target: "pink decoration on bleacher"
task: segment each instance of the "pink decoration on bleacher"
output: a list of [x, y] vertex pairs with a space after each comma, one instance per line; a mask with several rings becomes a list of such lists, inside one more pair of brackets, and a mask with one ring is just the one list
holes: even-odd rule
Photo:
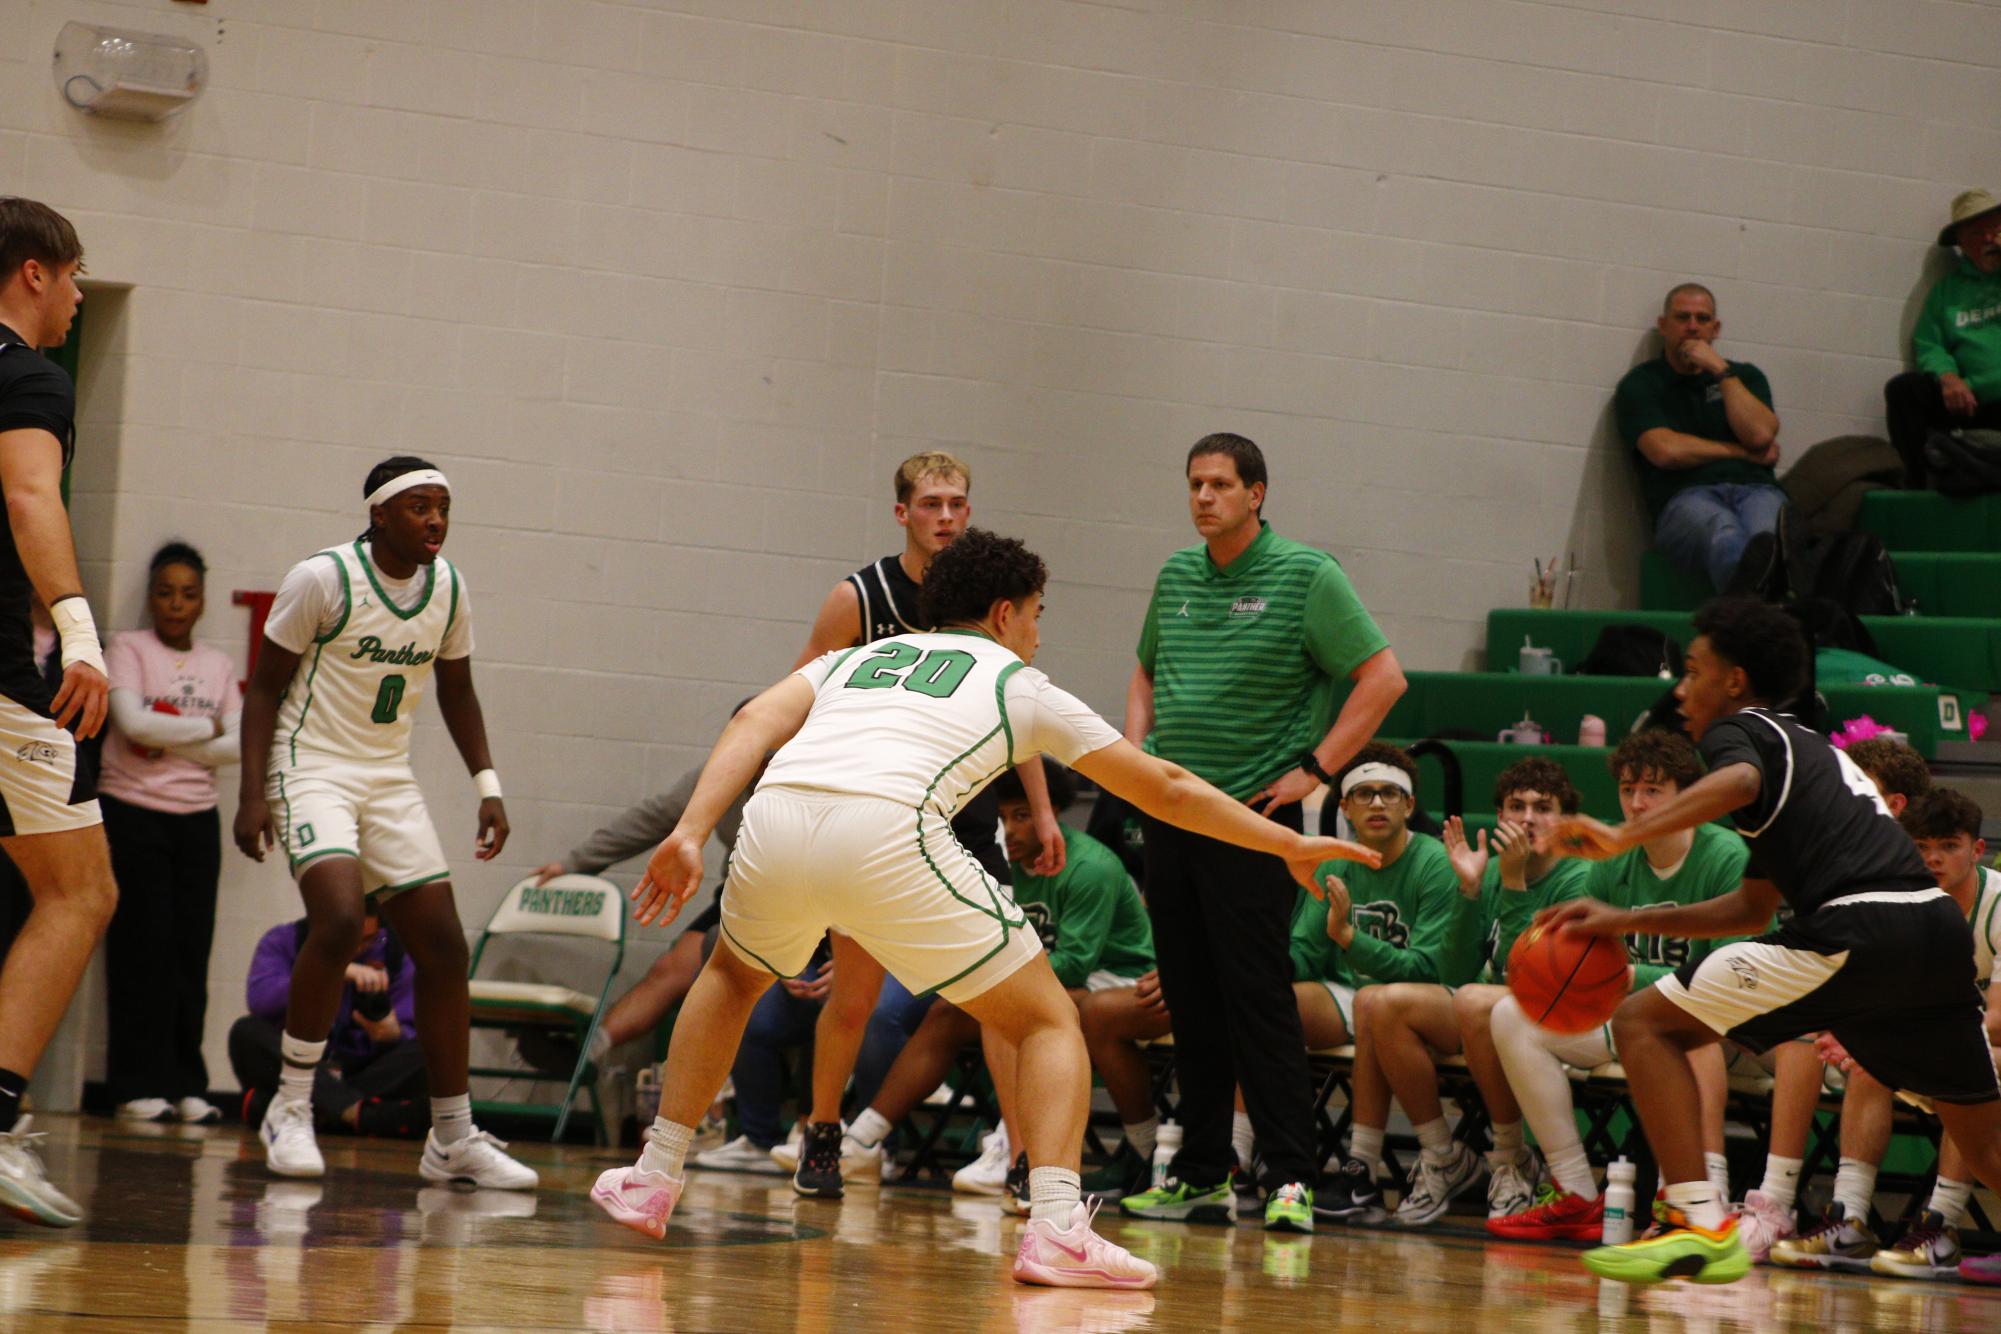
[[1830, 741], [1836, 748], [1845, 749], [1848, 745], [1868, 739], [1893, 729], [1865, 714], [1847, 721], [1830, 734]]
[[1970, 713], [1967, 721], [1969, 740], [1980, 741], [1988, 729], [1988, 719], [1985, 714], [1977, 713]]

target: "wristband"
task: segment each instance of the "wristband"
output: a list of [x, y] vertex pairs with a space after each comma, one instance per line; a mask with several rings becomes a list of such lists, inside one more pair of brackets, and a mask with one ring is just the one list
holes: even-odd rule
[[473, 780], [477, 793], [482, 800], [491, 799], [498, 799], [502, 797], [501, 781], [496, 770], [489, 767], [473, 775]]
[[52, 621], [60, 636], [61, 664], [65, 669], [78, 662], [89, 665], [101, 674], [106, 674], [102, 649], [89, 605], [84, 595], [76, 594], [59, 599], [49, 608]]

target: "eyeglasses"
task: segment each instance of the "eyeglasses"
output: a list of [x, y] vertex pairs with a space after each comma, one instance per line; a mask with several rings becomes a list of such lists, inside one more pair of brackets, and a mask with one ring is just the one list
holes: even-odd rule
[[1343, 801], [1351, 801], [1360, 806], [1378, 805], [1392, 806], [1407, 795], [1401, 788], [1385, 785], [1383, 786], [1359, 786], [1349, 791], [1344, 797]]

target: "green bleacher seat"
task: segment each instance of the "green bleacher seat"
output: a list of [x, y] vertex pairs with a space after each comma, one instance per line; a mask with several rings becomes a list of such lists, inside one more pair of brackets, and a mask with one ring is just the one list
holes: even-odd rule
[[1913, 602], [1921, 615], [1929, 617], [2001, 617], [2001, 553], [1892, 551], [1892, 559], [1900, 593]]
[[[1859, 618], [1876, 642], [1878, 657], [1926, 681], [1958, 689], [1962, 693], [2001, 690], [2001, 619], [1982, 618], [1870, 616]], [[1693, 634], [1689, 613], [1670, 611], [1570, 611], [1497, 608], [1489, 612], [1487, 624], [1488, 670], [1511, 671], [1525, 637], [1535, 645], [1551, 648], [1570, 669], [1588, 653], [1605, 626], [1635, 623], [1657, 629], [1686, 647]]]
[[1660, 551], [1650, 548], [1642, 555], [1640, 599], [1642, 608], [1670, 611], [1692, 611], [1715, 593], [1706, 577], [1688, 574], [1671, 564]]
[[1865, 531], [1879, 535], [1891, 551], [1942, 551], [1984, 553], [2001, 552], [2001, 493], [1971, 498], [1952, 498], [1925, 491], [1877, 491], [1864, 496], [1858, 524]]
[[[1575, 742], [1583, 714], [1596, 714], [1606, 721], [1609, 738], [1620, 738], [1669, 686], [1651, 677], [1522, 676], [1517, 674], [1408, 671], [1409, 686], [1378, 730], [1385, 736], [1418, 737], [1467, 732], [1476, 740], [1491, 740], [1527, 712], [1558, 742]], [[1936, 686], [1902, 687], [1829, 686], [1822, 689], [1835, 722], [1866, 714], [1908, 735], [1913, 746], [1930, 758], [1941, 736], [1940, 691]], [[1949, 739], [1964, 739], [1964, 730], [1954, 730]]]
[[[1493, 783], [1501, 770], [1518, 760], [1533, 755], [1553, 759], [1561, 764], [1579, 790], [1584, 812], [1606, 820], [1618, 820], [1617, 785], [1606, 766], [1610, 748], [1572, 745], [1523, 746], [1491, 741], [1450, 741], [1445, 743], [1460, 762], [1468, 823], [1477, 815], [1485, 826], [1491, 824]], [[1444, 806], [1443, 766], [1429, 758], [1419, 757], [1418, 803], [1427, 810], [1442, 811]], [[1391, 744], [1408, 748], [1417, 738], [1389, 738]]]

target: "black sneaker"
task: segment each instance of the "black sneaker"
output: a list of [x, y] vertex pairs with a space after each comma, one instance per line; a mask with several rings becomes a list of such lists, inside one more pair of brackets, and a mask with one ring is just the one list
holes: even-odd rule
[[805, 1198], [840, 1199], [844, 1194], [841, 1168], [842, 1125], [836, 1121], [826, 1123], [808, 1122], [803, 1134], [798, 1166], [793, 1179], [794, 1191]]
[[1387, 1218], [1382, 1193], [1373, 1180], [1373, 1170], [1358, 1158], [1345, 1158], [1338, 1172], [1326, 1180], [1322, 1190], [1316, 1193], [1313, 1212], [1316, 1217], [1333, 1221], [1356, 1223], [1381, 1223]]
[[1017, 1156], [1008, 1173], [1002, 1199], [1004, 1209], [1010, 1213], [1026, 1217], [1030, 1211], [1029, 1165], [1026, 1152]]
[[1123, 1143], [1105, 1165], [1083, 1178], [1080, 1186], [1084, 1197], [1100, 1199], [1108, 1203], [1117, 1201], [1128, 1195], [1144, 1191], [1150, 1183], [1152, 1165], [1128, 1143]]
[[1772, 532], [1762, 532], [1753, 535], [1746, 545], [1733, 575], [1719, 592], [1726, 595], [1755, 597], [1767, 601], [1778, 601], [1784, 598], [1785, 566], [1781, 560], [1777, 535]]

